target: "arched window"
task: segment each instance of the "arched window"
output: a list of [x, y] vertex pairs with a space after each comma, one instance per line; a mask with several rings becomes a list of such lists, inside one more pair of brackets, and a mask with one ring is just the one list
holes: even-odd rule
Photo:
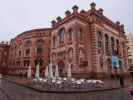
[[110, 54], [109, 45], [109, 38], [107, 34], [105, 34], [105, 51], [108, 56]]
[[40, 46], [38, 46], [37, 49], [37, 54], [42, 54], [43, 52], [43, 48]]
[[73, 55], [73, 49], [71, 47], [68, 51], [68, 55], [69, 59], [72, 59]]
[[111, 37], [111, 44], [112, 54], [115, 54], [114, 50], [115, 51], [114, 49], [115, 45], [114, 39], [115, 38]]
[[56, 58], [56, 54], [54, 52], [52, 55], [52, 62], [56, 63], [55, 62]]
[[81, 40], [82, 41], [84, 37], [84, 34], [82, 29], [79, 29], [78, 36], [79, 40]]
[[71, 48], [69, 48], [68, 51], [67, 55], [68, 53], [68, 62], [71, 63], [72, 63], [73, 57], [73, 49]]
[[80, 48], [79, 53], [79, 61], [81, 65], [85, 59], [85, 56], [82, 48], [81, 50]]
[[64, 41], [64, 39], [65, 29], [63, 28], [59, 30], [59, 41], [60, 43]]
[[102, 34], [99, 30], [97, 33], [98, 41], [98, 52], [101, 53], [102, 45]]
[[43, 65], [44, 61], [42, 58], [39, 58], [35, 60], [35, 67], [38, 63], [41, 67]]
[[44, 48], [43, 44], [44, 46], [44, 41], [40, 39], [41, 40], [37, 40], [36, 44], [37, 48], [36, 47], [37, 52], [36, 50], [37, 54], [38, 55], [42, 55], [43, 53], [43, 46]]
[[103, 62], [104, 64], [103, 59], [103, 55], [100, 55], [99, 59], [99, 63], [102, 69], [103, 69]]
[[119, 55], [119, 40], [117, 38], [116, 42], [115, 53], [117, 55]]
[[32, 44], [30, 40], [28, 40], [27, 42], [26, 40], [25, 47], [25, 56], [30, 56], [31, 51], [30, 48]]
[[25, 42], [25, 47], [30, 47], [31, 45], [31, 41], [29, 40]]
[[54, 35], [53, 40], [53, 48], [56, 48], [56, 37]]
[[63, 74], [64, 69], [65, 65], [64, 61], [63, 60], [59, 60], [58, 63], [59, 76], [62, 76]]
[[21, 50], [19, 50], [19, 56], [21, 56]]
[[26, 67], [30, 65], [30, 61], [28, 60], [24, 60], [24, 66], [26, 66]]
[[111, 61], [112, 63], [111, 59], [107, 59], [106, 66], [108, 75], [110, 76], [108, 77], [111, 77], [112, 69], [112, 65]]
[[122, 42], [122, 53], [124, 58], [125, 54], [125, 48], [124, 50], [125, 46], [124, 42]]
[[121, 70], [123, 66], [122, 67], [122, 62], [123, 61], [119, 60], [119, 66]]
[[72, 29], [69, 29], [68, 34], [68, 40], [71, 41], [72, 41], [72, 37], [73, 31]]
[[27, 48], [25, 51], [26, 56], [29, 56], [30, 54], [30, 48]]
[[101, 32], [97, 32], [98, 40], [98, 47], [101, 48], [102, 46], [102, 33]]
[[[22, 56], [22, 45], [19, 45], [17, 49], [17, 54], [16, 52], [17, 55], [15, 56], [20, 57]], [[5, 56], [7, 55], [5, 54], [4, 54]], [[5, 53], [6, 53], [6, 52], [5, 51]]]

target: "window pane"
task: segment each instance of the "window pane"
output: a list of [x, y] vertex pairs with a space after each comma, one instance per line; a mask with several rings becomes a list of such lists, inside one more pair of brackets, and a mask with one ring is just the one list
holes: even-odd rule
[[61, 29], [59, 32], [59, 40], [60, 42], [64, 41], [64, 29]]

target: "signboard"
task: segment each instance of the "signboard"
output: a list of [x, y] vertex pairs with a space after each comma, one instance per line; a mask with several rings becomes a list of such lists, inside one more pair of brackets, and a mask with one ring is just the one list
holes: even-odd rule
[[119, 68], [119, 58], [118, 57], [113, 55], [112, 58], [112, 67], [115, 68]]

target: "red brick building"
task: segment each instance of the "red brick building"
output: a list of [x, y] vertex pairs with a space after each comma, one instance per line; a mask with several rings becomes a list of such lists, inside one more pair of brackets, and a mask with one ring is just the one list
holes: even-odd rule
[[71, 9], [73, 10], [72, 14], [69, 10], [65, 12], [65, 18], [57, 17], [56, 22], [54, 19], [52, 22], [51, 43], [51, 60], [54, 64], [58, 64], [61, 74], [65, 74], [67, 69], [67, 63], [71, 63], [73, 76], [78, 77], [93, 77], [95, 76], [100, 77], [109, 76], [115, 72], [117, 68], [115, 67], [117, 66], [112, 66], [112, 57], [115, 57], [114, 56], [119, 60], [119, 64], [120, 68], [122, 68], [125, 73], [127, 72], [127, 55], [126, 38], [124, 30], [124, 25], [119, 22], [113, 22], [109, 19], [103, 15], [103, 9], [100, 8], [98, 11], [95, 7], [96, 5], [97, 4], [93, 3], [90, 5], [91, 9], [87, 11], [83, 10], [79, 12], [78, 10], [78, 6], [75, 6]]
[[[35, 71], [35, 65], [39, 62], [41, 66], [41, 71], [44, 72], [45, 66], [51, 61], [54, 65], [59, 64], [59, 69], [60, 75], [65, 75], [67, 71], [67, 64], [70, 63], [72, 68], [72, 75], [75, 77], [82, 77], [86, 78], [93, 77], [107, 77], [116, 72], [120, 68], [122, 69], [124, 73], [127, 73], [128, 66], [127, 61], [127, 53], [126, 38], [124, 30], [124, 25], [119, 22], [114, 22], [107, 18], [103, 13], [103, 9], [96, 9], [95, 3], [91, 3], [91, 8], [87, 11], [83, 10], [78, 12], [78, 6], [75, 6], [72, 8], [73, 12], [67, 11], [65, 13], [65, 18], [57, 17], [57, 19], [52, 21], [52, 28], [48, 29], [37, 29], [28, 31], [23, 33], [19, 35], [15, 38], [11, 40], [9, 56], [8, 63], [9, 70], [8, 74], [21, 75], [25, 75], [27, 71], [28, 65], [32, 66], [33, 72]], [[113, 58], [117, 59], [118, 64], [114, 64]], [[119, 64], [119, 68], [118, 67]]]
[[12, 39], [10, 45], [9, 59], [8, 62], [10, 70], [8, 74], [15, 75], [26, 75], [28, 67], [29, 65], [30, 67], [31, 65], [33, 73], [35, 70], [35, 66], [39, 63], [41, 67], [41, 71], [43, 71], [45, 67], [49, 62], [50, 46], [50, 35], [51, 29], [47, 28], [43, 28], [45, 29], [36, 29], [24, 32], [16, 37], [17, 38]]
[[8, 70], [8, 54], [9, 56], [8, 52], [9, 54], [9, 49], [10, 47], [8, 43], [9, 42], [1, 42], [0, 45], [0, 73], [5, 74], [7, 74]]

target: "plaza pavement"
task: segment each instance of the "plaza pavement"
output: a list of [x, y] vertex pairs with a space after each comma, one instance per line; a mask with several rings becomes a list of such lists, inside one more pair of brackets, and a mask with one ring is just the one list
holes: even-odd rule
[[[115, 80], [103, 80], [106, 88], [112, 88], [112, 89], [100, 91], [96, 91], [83, 93], [54, 93], [42, 92], [38, 91], [25, 87], [24, 87], [19, 84], [26, 84], [32, 80], [27, 80], [27, 79], [23, 77], [9, 76], [4, 76], [0, 85], [0, 100], [133, 100], [133, 98], [127, 90], [128, 89], [127, 87], [121, 88], [120, 89], [119, 81], [116, 82]], [[129, 79], [125, 79], [125, 82], [126, 86], [132, 85], [131, 84], [131, 80]]]
[[[120, 88], [121, 87], [120, 84], [119, 79], [105, 79], [101, 80], [104, 82], [104, 88], [106, 89], [110, 89], [113, 88], [111, 89], [116, 88]], [[20, 84], [25, 85], [32, 81], [32, 79], [27, 79], [26, 77], [18, 76], [4, 76], [4, 78], [10, 80], [8, 81], [12, 81]], [[132, 86], [133, 84], [133, 80], [130, 78], [125, 78], [124, 81], [124, 87]]]

